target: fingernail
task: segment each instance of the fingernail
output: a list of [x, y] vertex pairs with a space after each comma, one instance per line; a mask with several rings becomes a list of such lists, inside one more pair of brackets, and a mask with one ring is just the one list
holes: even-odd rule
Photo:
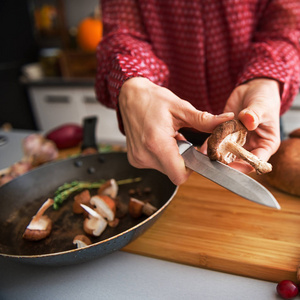
[[215, 116], [218, 118], [233, 118], [234, 117], [234, 113], [232, 112], [225, 112], [227, 113], [223, 113]]

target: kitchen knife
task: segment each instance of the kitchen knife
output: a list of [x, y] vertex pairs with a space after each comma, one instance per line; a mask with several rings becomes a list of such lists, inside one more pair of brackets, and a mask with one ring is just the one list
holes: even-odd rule
[[187, 167], [214, 182], [231, 191], [244, 198], [259, 204], [278, 209], [280, 209], [280, 205], [271, 193], [266, 188], [256, 181], [243, 173], [228, 166], [218, 161], [212, 161], [207, 156], [196, 150], [190, 142], [179, 140], [177, 143], [179, 148], [179, 152], [182, 156]]

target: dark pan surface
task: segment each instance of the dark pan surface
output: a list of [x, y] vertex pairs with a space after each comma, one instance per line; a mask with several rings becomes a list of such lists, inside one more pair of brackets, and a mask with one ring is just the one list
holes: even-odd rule
[[[0, 224], [1, 228], [0, 239], [0, 255], [12, 259], [35, 264], [60, 265], [78, 263], [99, 257], [120, 249], [137, 237], [153, 224], [172, 199], [177, 189], [166, 176], [154, 170], [143, 170], [134, 168], [128, 163], [126, 153], [107, 153], [78, 157], [48, 164], [19, 177], [0, 188]], [[53, 221], [53, 229], [50, 236], [42, 241], [32, 242], [24, 240], [22, 236], [26, 227], [41, 205], [48, 197], [52, 197], [57, 188], [64, 183], [76, 180], [92, 182], [112, 178], [118, 180], [136, 177], [141, 177], [143, 181], [124, 185], [120, 185], [119, 195], [122, 202], [128, 203], [129, 198], [128, 189], [151, 187], [150, 199], [152, 204], [158, 208], [157, 212], [149, 218], [142, 217], [138, 219], [134, 219], [127, 214], [115, 228], [107, 228], [103, 234], [99, 237], [92, 238], [93, 245], [83, 249], [76, 249], [72, 242], [76, 234], [84, 234], [82, 227], [83, 215], [73, 215], [72, 208], [73, 194], [59, 210], [55, 211], [51, 208], [47, 210], [47, 214]], [[97, 191], [91, 191], [92, 195]]]

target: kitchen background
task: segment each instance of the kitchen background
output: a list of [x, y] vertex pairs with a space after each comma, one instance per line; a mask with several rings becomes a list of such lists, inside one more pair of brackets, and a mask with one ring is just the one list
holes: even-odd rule
[[[101, 21], [101, 13], [99, 9], [99, 0], [1, 0], [0, 5], [0, 36], [1, 40], [0, 53], [0, 128], [7, 128], [37, 130], [47, 131], [64, 123], [75, 123], [80, 124], [85, 116], [98, 115], [97, 138], [104, 141], [113, 142], [124, 142], [125, 138], [119, 131], [114, 111], [103, 106], [97, 102], [94, 91], [94, 78], [96, 70], [96, 63], [95, 54], [87, 45], [81, 46], [78, 37], [80, 35], [79, 26], [85, 19], [92, 16]], [[300, 128], [300, 96], [298, 95], [291, 109], [282, 118], [284, 137], [294, 129]]]
[[124, 142], [125, 138], [119, 131], [115, 111], [107, 108], [97, 102], [94, 90], [94, 78], [96, 71], [96, 61], [94, 49], [95, 40], [88, 35], [84, 42], [81, 37], [88, 31], [98, 33], [101, 14], [99, 7], [99, 0], [2, 0], [0, 4], [1, 45], [0, 50], [0, 128], [26, 129], [48, 131], [62, 124], [69, 123], [81, 124], [84, 117], [94, 115], [98, 115], [97, 135], [98, 139], [105, 142]]

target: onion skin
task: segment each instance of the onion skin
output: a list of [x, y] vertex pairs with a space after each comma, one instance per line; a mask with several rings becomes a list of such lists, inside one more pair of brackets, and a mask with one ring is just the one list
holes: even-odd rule
[[45, 136], [48, 140], [52, 140], [56, 145], [58, 149], [63, 149], [75, 147], [79, 145], [82, 141], [83, 137], [83, 130], [81, 126], [74, 124], [65, 124], [55, 128], [49, 132]]

